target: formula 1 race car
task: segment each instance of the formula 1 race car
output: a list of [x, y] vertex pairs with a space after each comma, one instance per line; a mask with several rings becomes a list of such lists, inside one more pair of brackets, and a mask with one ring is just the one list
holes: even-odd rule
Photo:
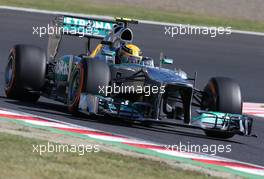
[[[207, 136], [219, 138], [231, 138], [236, 134], [248, 136], [251, 132], [253, 119], [247, 116], [242, 115], [242, 101], [240, 88], [238, 84], [230, 78], [220, 77], [211, 78], [203, 90], [196, 89], [195, 84], [196, 76], [190, 79], [186, 73], [180, 70], [171, 70], [161, 67], [167, 64], [172, 64], [173, 60], [161, 56], [158, 66], [154, 67], [154, 60], [149, 57], [143, 57], [140, 63], [119, 63], [116, 59], [117, 51], [121, 45], [132, 43], [133, 39], [133, 31], [127, 26], [132, 23], [137, 25], [138, 21], [125, 18], [117, 18], [113, 20], [109, 20], [69, 16], [65, 15], [56, 17], [51, 23], [55, 33], [49, 35], [48, 50], [47, 54], [37, 47], [29, 45], [16, 45], [11, 49], [5, 74], [6, 84], [5, 90], [7, 98], [35, 102], [42, 96], [62, 102], [68, 106], [70, 112], [74, 113], [79, 112], [96, 115], [110, 116], [116, 118], [150, 124], [162, 124], [203, 129]], [[57, 57], [64, 36], [74, 36], [88, 39], [85, 53], [78, 55], [65, 55]], [[90, 39], [99, 39], [99, 44], [91, 53], [90, 48]], [[194, 116], [193, 109], [197, 109]]]

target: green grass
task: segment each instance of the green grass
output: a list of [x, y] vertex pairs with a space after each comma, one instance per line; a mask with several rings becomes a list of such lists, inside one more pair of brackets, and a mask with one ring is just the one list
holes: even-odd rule
[[209, 178], [209, 176], [196, 172], [177, 169], [173, 168], [162, 162], [157, 162], [145, 159], [130, 157], [118, 154], [112, 154], [101, 151], [97, 153], [87, 153], [81, 156], [76, 153], [45, 153], [40, 156], [38, 152], [33, 152], [33, 145], [47, 144], [47, 141], [25, 138], [20, 136], [3, 133], [0, 133], [0, 144], [1, 148], [0, 157], [0, 169], [1, 173], [0, 178], [6, 179], [19, 178], [35, 179], [42, 178], [51, 178], [55, 179], [70, 178], [84, 178], [103, 179], [110, 178], [121, 179], [125, 178], [127, 179], [142, 178], [146, 179], [167, 178], [165, 179], [176, 178], [184, 179], [193, 178], [200, 179], [205, 178]]
[[198, 15], [194, 14], [177, 12], [166, 12], [155, 9], [147, 9], [143, 7], [116, 6], [109, 4], [101, 4], [97, 4], [89, 3], [89, 0], [47, 0], [43, 1], [31, 0], [0, 0], [0, 5], [4, 5], [13, 6], [35, 8], [40, 9], [62, 11], [66, 11], [79, 13], [94, 14], [101, 15], [118, 16], [122, 16], [139, 19], [159, 21], [188, 24], [197, 25], [221, 26], [225, 27], [230, 26], [234, 29], [253, 31], [264, 32], [264, 22], [259, 22], [250, 21], [235, 19], [224, 19], [216, 17], [210, 17], [202, 15]]

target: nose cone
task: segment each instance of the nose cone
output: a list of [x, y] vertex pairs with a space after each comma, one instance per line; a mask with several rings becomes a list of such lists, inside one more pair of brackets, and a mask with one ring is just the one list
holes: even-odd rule
[[161, 68], [147, 68], [147, 72], [149, 76], [152, 80], [158, 81], [162, 83], [173, 84], [177, 84], [186, 85], [191, 87], [193, 86], [190, 82], [185, 79], [187, 78], [183, 78], [183, 76], [178, 73], [178, 72], [167, 69]]

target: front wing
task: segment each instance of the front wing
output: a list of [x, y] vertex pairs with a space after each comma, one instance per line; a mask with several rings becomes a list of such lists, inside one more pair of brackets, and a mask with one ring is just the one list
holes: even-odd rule
[[99, 96], [83, 94], [81, 96], [79, 107], [79, 111], [83, 113], [101, 115], [108, 116], [131, 122], [139, 122], [143, 124], [155, 125], [157, 124], [174, 126], [179, 126], [183, 127], [199, 129], [206, 131], [213, 131], [226, 133], [235, 134], [246, 136], [254, 136], [256, 135], [251, 135], [253, 120], [251, 117], [245, 115], [225, 113], [220, 112], [208, 111], [203, 111], [197, 110], [198, 116], [193, 117], [190, 124], [182, 124], [176, 121], [177, 120], [170, 121], [166, 118], [162, 118], [156, 119], [150, 118], [149, 109], [151, 108], [148, 104], [139, 102], [131, 104], [123, 102], [120, 102], [117, 106], [111, 98], [106, 98]]

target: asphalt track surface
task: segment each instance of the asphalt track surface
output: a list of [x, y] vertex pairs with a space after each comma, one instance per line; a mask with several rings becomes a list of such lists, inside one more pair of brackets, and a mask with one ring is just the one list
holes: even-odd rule
[[[4, 70], [7, 60], [9, 50], [13, 45], [22, 43], [33, 44], [45, 49], [47, 45], [47, 37], [41, 38], [36, 35], [32, 35], [32, 26], [46, 26], [54, 15], [49, 15], [7, 10], [0, 10], [0, 107], [18, 110], [59, 120], [110, 132], [130, 136], [163, 144], [174, 145], [184, 144], [213, 145], [231, 145], [232, 152], [228, 153], [218, 153], [218, 155], [246, 162], [262, 165], [264, 166], [264, 118], [255, 118], [254, 129], [259, 138], [236, 136], [229, 140], [219, 140], [205, 137], [203, 131], [176, 127], [168, 128], [160, 127], [150, 128], [138, 125], [130, 125], [120, 122], [106, 119], [96, 120], [90, 119], [83, 117], [74, 117], [67, 113], [66, 107], [59, 103], [43, 98], [36, 104], [22, 102], [6, 99], [3, 89], [4, 85]], [[220, 36], [213, 38], [206, 36], [179, 36], [172, 38], [164, 35], [164, 26], [140, 24], [133, 28], [134, 29], [135, 43], [142, 48], [144, 55], [153, 57], [157, 60], [161, 50], [169, 57], [174, 58], [175, 62], [171, 68], [181, 68], [192, 76], [196, 70], [198, 74], [197, 86], [202, 89], [211, 76], [225, 76], [232, 77], [240, 83], [245, 101], [254, 102], [264, 102], [264, 97], [263, 93], [264, 85], [263, 81], [264, 71], [264, 36], [234, 34], [227, 36]], [[67, 42], [63, 49], [63, 54], [80, 54], [84, 46], [82, 40], [78, 39], [67, 39]]]

